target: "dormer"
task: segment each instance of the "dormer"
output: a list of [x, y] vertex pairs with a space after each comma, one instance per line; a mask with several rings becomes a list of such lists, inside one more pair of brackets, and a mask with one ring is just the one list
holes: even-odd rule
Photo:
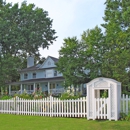
[[50, 68], [55, 68], [56, 67], [55, 63], [58, 62], [58, 59], [50, 56], [48, 56], [46, 60], [44, 62], [40, 67], [40, 69], [42, 69], [45, 68], [43, 69]]

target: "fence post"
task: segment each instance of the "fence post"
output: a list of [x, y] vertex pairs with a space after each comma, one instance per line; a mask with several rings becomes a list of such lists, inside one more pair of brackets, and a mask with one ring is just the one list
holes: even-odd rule
[[123, 103], [123, 113], [125, 113], [125, 95], [123, 93], [123, 101], [122, 99]]
[[128, 114], [128, 95], [126, 95], [126, 114]]

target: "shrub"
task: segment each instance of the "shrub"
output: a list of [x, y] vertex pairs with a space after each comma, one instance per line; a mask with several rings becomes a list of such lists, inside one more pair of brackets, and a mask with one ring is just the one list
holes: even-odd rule
[[4, 96], [0, 97], [0, 100], [4, 100], [11, 99], [13, 97], [8, 95], [2, 95]]
[[65, 92], [67, 93], [63, 93], [60, 98], [61, 100], [74, 99], [78, 99], [80, 97], [80, 93], [76, 95], [73, 95], [73, 93], [69, 93]]
[[128, 115], [122, 112], [120, 114], [122, 122], [123, 121], [130, 121], [130, 113], [128, 113]]

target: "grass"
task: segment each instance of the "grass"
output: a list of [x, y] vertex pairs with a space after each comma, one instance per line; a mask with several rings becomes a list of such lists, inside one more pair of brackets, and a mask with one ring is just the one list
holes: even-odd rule
[[130, 122], [126, 121], [117, 121], [99, 120], [94, 120], [96, 121], [90, 120], [89, 121], [85, 118], [68, 118], [52, 117], [48, 117], [32, 116], [16, 115], [4, 114], [0, 114], [0, 130], [129, 130], [130, 128]]

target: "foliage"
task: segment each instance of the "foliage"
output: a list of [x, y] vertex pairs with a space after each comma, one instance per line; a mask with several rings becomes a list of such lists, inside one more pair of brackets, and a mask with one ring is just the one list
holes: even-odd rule
[[57, 64], [56, 64], [57, 66], [57, 70], [62, 73], [65, 79], [65, 86], [71, 86], [69, 85], [74, 84], [74, 86], [75, 86], [83, 82], [87, 82], [85, 81], [89, 80], [89, 77], [87, 77], [85, 71], [84, 73], [83, 65], [81, 64], [86, 64], [82, 61], [86, 61], [82, 58], [84, 57], [81, 57], [80, 50], [83, 50], [84, 46], [81, 45], [79, 41], [78, 41], [76, 37], [74, 37], [72, 38], [64, 39], [64, 41], [63, 46], [59, 52], [59, 60]]
[[39, 47], [45, 48], [52, 44], [53, 42], [56, 38], [56, 36], [54, 36], [56, 32], [52, 28], [52, 21], [48, 16], [48, 12], [43, 10], [43, 9], [37, 7], [36, 8], [34, 4], [29, 4], [27, 5], [26, 1], [22, 2], [20, 7], [18, 3], [16, 3], [13, 5], [10, 3], [6, 3], [5, 1], [1, 3], [0, 4], [1, 9], [0, 14], [0, 37], [1, 41], [0, 41], [2, 48], [2, 53], [5, 54], [10, 53], [8, 54], [15, 55], [24, 54], [26, 53], [30, 55], [34, 54], [34, 55], [39, 53]]
[[120, 82], [122, 82], [123, 92], [127, 91], [127, 88], [130, 88], [130, 43], [130, 16], [129, 18], [130, 10], [130, 1], [126, 0], [106, 0], [105, 5], [106, 3], [105, 16], [103, 17], [104, 23], [100, 25], [104, 28], [102, 29], [96, 26], [94, 29], [87, 29], [89, 30], [83, 32], [81, 36], [81, 40], [77, 40], [77, 38], [76, 37], [64, 39], [63, 47], [60, 48], [59, 55], [60, 55], [59, 60], [57, 64], [58, 71], [62, 72], [64, 77], [65, 77], [65, 82], [69, 85], [73, 84], [78, 85], [79, 83], [83, 83], [88, 82], [93, 79], [97, 77], [105, 77], [114, 79]]
[[128, 115], [122, 112], [120, 114], [121, 118], [119, 118], [123, 121], [130, 121], [130, 113], [128, 113]]
[[103, 33], [102, 33], [100, 28], [96, 26], [95, 28], [90, 30], [84, 31], [81, 37], [81, 38], [80, 42], [76, 37], [65, 39], [64, 40], [63, 46], [59, 52], [59, 60], [57, 64], [57, 69], [62, 73], [65, 78], [65, 83], [67, 83], [66, 87], [68, 85], [74, 84], [72, 85], [76, 86], [79, 84], [88, 82], [92, 79], [102, 75], [99, 72], [99, 70], [102, 71], [102, 54], [104, 53], [103, 44], [104, 42]]
[[0, 96], [0, 100], [4, 100], [11, 99], [13, 97], [8, 95], [2, 95], [4, 96]]
[[42, 90], [41, 89], [41, 88], [38, 89], [37, 88], [33, 94], [32, 93], [33, 99], [40, 99], [45, 98], [43, 97], [47, 95], [43, 94]]
[[130, 11], [130, 0], [129, 2], [126, 0], [121, 1], [119, 0], [106, 0], [106, 6], [104, 19], [105, 23], [101, 25], [105, 28], [105, 42], [107, 51], [105, 52], [104, 57], [103, 68], [104, 72], [102, 73], [106, 74], [107, 77], [110, 77], [115, 79], [121, 82], [124, 89], [127, 87], [130, 87], [129, 79], [130, 75], [130, 70], [129, 72], [130, 64], [130, 54], [129, 56], [130, 50], [130, 43], [129, 45], [130, 39], [129, 40], [130, 30], [129, 15]]
[[60, 98], [62, 100], [72, 99], [76, 99], [80, 98], [81, 95], [80, 94], [74, 95], [73, 93], [65, 92], [67, 93], [63, 93]]
[[19, 97], [25, 99], [41, 99], [45, 97], [46, 95], [39, 89], [41, 88], [37, 89], [36, 88], [35, 92], [31, 93], [33, 94], [28, 94], [26, 90], [24, 88], [24, 92], [21, 94], [15, 94], [14, 97], [18, 96]]
[[108, 90], [100, 90], [100, 97], [103, 98], [108, 98]]
[[37, 7], [33, 4], [29, 4], [25, 1], [20, 4], [16, 3], [14, 4], [10, 3], [6, 3], [6, 1], [4, 0], [0, 0], [0, 48], [3, 48], [0, 52], [0, 76], [1, 74], [0, 81], [0, 87], [5, 85], [5, 83], [10, 82], [14, 82], [19, 80], [19, 76], [17, 71], [21, 69], [26, 68], [26, 60], [28, 55], [33, 55], [35, 56], [35, 60], [37, 63], [44, 60], [45, 59], [40, 58], [39, 48], [47, 48], [56, 40], [57, 36], [55, 36], [56, 33], [54, 29], [52, 29], [52, 24], [53, 20], [48, 17], [48, 12], [42, 9]]

